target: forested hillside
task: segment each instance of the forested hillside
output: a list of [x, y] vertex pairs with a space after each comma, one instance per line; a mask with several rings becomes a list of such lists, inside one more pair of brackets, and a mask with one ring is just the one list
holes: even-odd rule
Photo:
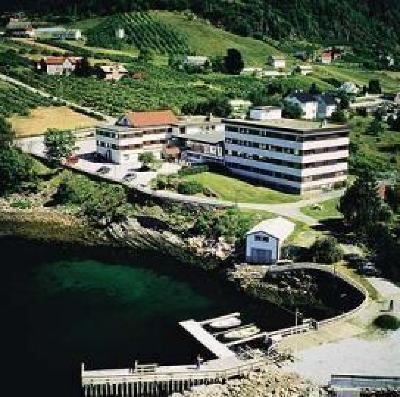
[[400, 33], [400, 1], [396, 0], [242, 0], [116, 0], [88, 0], [84, 2], [79, 2], [75, 0], [1, 0], [0, 9], [6, 10], [22, 8], [47, 13], [51, 10], [77, 16], [85, 16], [99, 14], [107, 14], [124, 11], [155, 9], [184, 10], [188, 8], [199, 15], [210, 20], [214, 25], [221, 26], [235, 33], [262, 38], [266, 36], [276, 39], [289, 38], [303, 38], [325, 42], [350, 43], [360, 43], [364, 48], [377, 46], [399, 51]]

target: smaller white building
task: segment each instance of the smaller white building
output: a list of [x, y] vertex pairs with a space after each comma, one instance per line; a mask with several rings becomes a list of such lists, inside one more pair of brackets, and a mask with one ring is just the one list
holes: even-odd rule
[[185, 56], [183, 63], [184, 66], [200, 68], [204, 68], [210, 65], [211, 65], [210, 60], [207, 56]]
[[302, 75], [307, 75], [312, 74], [313, 70], [313, 69], [311, 65], [297, 65], [294, 70], [294, 72], [298, 73]]
[[335, 100], [335, 98], [327, 94], [322, 94], [318, 96], [317, 97], [318, 103], [318, 107], [317, 118], [322, 119], [326, 118], [330, 118], [335, 111], [337, 110], [338, 106]]
[[343, 83], [338, 90], [343, 92], [347, 94], [355, 95], [358, 94], [359, 90], [359, 89], [355, 83], [351, 82], [348, 81]]
[[284, 56], [280, 56], [272, 55], [270, 56], [269, 57], [267, 63], [275, 69], [284, 69], [286, 66], [286, 61]]
[[295, 224], [286, 219], [278, 216], [277, 218], [269, 219], [263, 221], [252, 228], [246, 235], [246, 262], [265, 264], [273, 264], [280, 260], [282, 246], [285, 240], [294, 232]]
[[274, 106], [258, 106], [250, 109], [250, 119], [257, 120], [272, 120], [281, 119], [282, 117], [282, 110], [280, 107]]
[[303, 112], [302, 118], [312, 120], [317, 118], [318, 108], [318, 101], [314, 95], [308, 93], [302, 92], [297, 92], [292, 94], [285, 98], [285, 101], [299, 105]]
[[39, 28], [35, 29], [35, 37], [39, 39], [44, 39], [65, 40], [78, 40], [82, 39], [82, 31], [79, 29], [67, 29], [61, 26], [56, 27], [51, 27]]
[[115, 34], [116, 38], [121, 40], [125, 38], [125, 29], [123, 28], [118, 28], [115, 30]]

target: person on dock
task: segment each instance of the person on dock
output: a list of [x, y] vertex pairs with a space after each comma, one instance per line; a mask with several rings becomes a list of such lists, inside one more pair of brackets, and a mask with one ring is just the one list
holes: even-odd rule
[[196, 368], [199, 369], [200, 369], [201, 366], [203, 362], [203, 359], [200, 354], [198, 354], [196, 360]]

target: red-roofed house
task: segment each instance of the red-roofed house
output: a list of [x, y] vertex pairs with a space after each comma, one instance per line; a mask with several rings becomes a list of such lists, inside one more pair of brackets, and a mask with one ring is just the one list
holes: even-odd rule
[[80, 57], [72, 57], [54, 56], [50, 56], [41, 59], [41, 61], [37, 62], [36, 65], [37, 70], [41, 71], [49, 75], [69, 75], [75, 71], [77, 64], [83, 59]]
[[115, 125], [105, 126], [101, 126], [96, 129], [96, 142], [97, 152], [108, 160], [119, 164], [124, 163], [133, 163], [138, 162], [138, 157], [140, 153], [147, 152], [152, 152], [156, 158], [160, 158], [163, 150], [171, 136], [172, 132], [172, 124], [176, 124], [178, 120], [172, 111], [168, 110], [159, 110], [161, 111], [141, 112], [129, 112], [119, 118]]
[[162, 110], [158, 111], [138, 112], [129, 112], [124, 115], [118, 120], [117, 125], [131, 127], [143, 127], [174, 124], [178, 122], [177, 118], [171, 110]]

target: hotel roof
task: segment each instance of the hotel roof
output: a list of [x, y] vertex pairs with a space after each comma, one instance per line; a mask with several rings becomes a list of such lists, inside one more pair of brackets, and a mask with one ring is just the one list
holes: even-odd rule
[[268, 128], [290, 132], [301, 132], [299, 133], [316, 132], [334, 130], [348, 130], [348, 125], [335, 124], [327, 122], [327, 123], [317, 121], [313, 121], [301, 119], [289, 119], [281, 118], [283, 119], [265, 120], [234, 119], [225, 119], [222, 121], [226, 124], [232, 124], [245, 125], [259, 127], [264, 128]]
[[223, 132], [211, 132], [210, 133], [206, 133], [184, 134], [173, 134], [174, 137], [184, 139], [188, 141], [192, 141], [196, 142], [212, 144], [214, 145], [223, 142], [225, 138], [225, 133]]
[[163, 111], [139, 112], [128, 112], [125, 116], [130, 122], [132, 127], [142, 127], [174, 124], [179, 121], [171, 110], [161, 110]]

